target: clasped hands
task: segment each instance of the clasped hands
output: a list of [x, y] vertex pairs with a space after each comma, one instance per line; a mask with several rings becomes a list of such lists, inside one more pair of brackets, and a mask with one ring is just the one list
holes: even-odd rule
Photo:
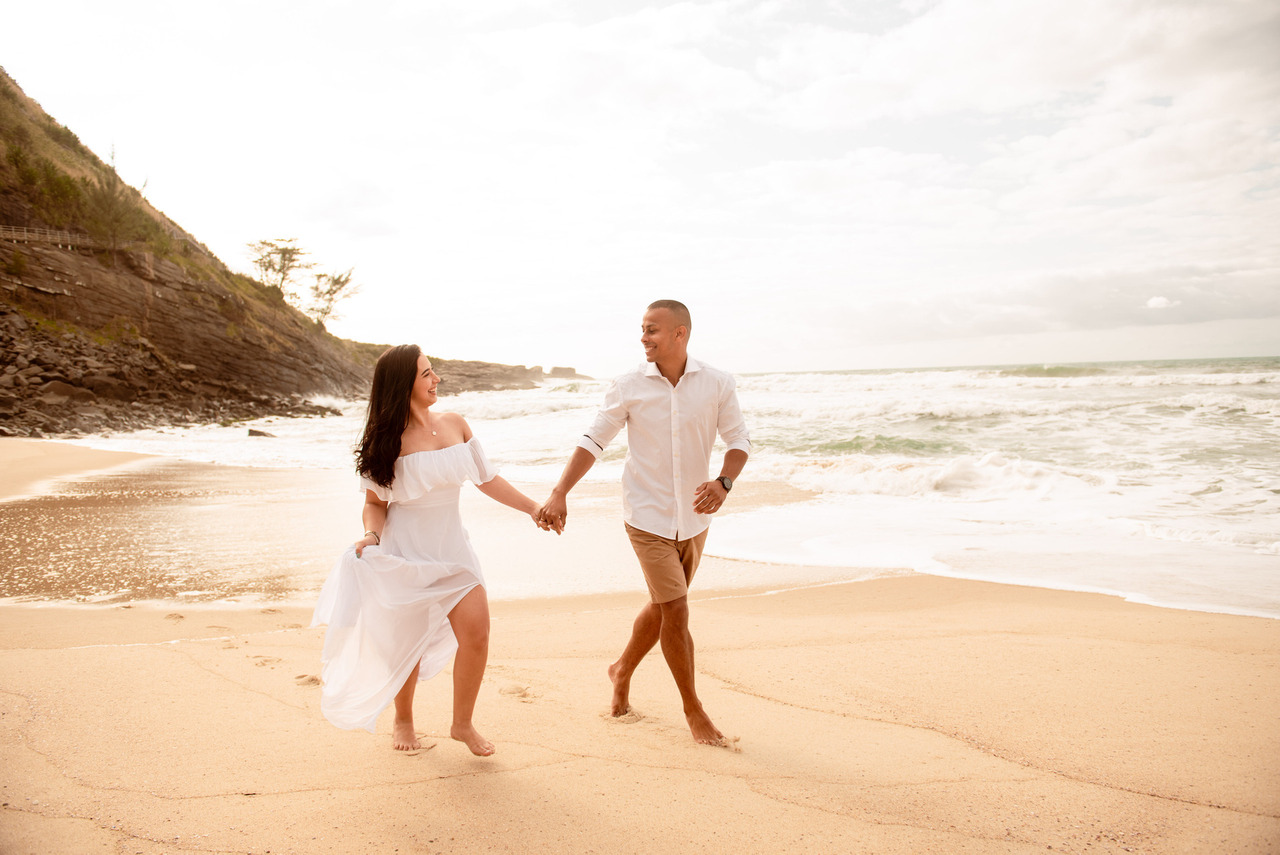
[[[545, 531], [553, 531], [558, 535], [563, 533], [567, 519], [567, 503], [564, 494], [553, 492], [543, 505], [530, 514], [537, 527]], [[722, 507], [728, 493], [717, 479], [700, 484], [695, 490], [694, 503], [695, 512], [706, 515], [714, 514]]]
[[564, 495], [553, 492], [544, 504], [533, 512], [531, 516], [540, 529], [547, 531], [553, 531], [558, 535], [563, 533], [567, 518], [567, 503]]

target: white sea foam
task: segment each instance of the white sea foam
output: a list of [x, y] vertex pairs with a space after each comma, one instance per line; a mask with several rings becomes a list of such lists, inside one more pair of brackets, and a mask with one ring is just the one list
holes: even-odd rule
[[[833, 567], [867, 571], [887, 567], [1113, 593], [1162, 604], [1280, 616], [1280, 358], [1086, 366], [1032, 366], [955, 370], [755, 375], [739, 377], [739, 392], [754, 442], [746, 479], [780, 481], [821, 494], [817, 502], [730, 515], [716, 522], [710, 554], [813, 568], [812, 580], [832, 579]], [[508, 479], [550, 486], [604, 395], [605, 381], [553, 380], [534, 390], [460, 394], [441, 403], [464, 414]], [[271, 419], [228, 427], [183, 428], [85, 439], [84, 444], [242, 466], [350, 469], [364, 404], [331, 401], [344, 415], [325, 418]], [[591, 472], [593, 479], [617, 479], [625, 452], [624, 434]], [[248, 439], [248, 426], [275, 434], [276, 439]]]

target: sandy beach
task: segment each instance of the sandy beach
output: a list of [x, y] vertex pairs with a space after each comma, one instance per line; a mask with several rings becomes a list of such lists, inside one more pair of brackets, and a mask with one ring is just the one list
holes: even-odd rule
[[[390, 750], [390, 711], [373, 734], [337, 730], [319, 715], [320, 629], [308, 628], [310, 610], [294, 603], [0, 604], [0, 853], [703, 852], [1016, 853], [1046, 852], [1280, 852], [1280, 621], [1154, 608], [1107, 597], [912, 575], [770, 592], [718, 587], [735, 562], [712, 559], [701, 574], [692, 612], [701, 696], [732, 749], [697, 746], [689, 737], [674, 687], [660, 657], [651, 654], [634, 678], [632, 718], [612, 719], [605, 669], [619, 651], [643, 598], [638, 577], [635, 593], [494, 601], [491, 658], [475, 721], [499, 752], [481, 759], [447, 737], [451, 688], [446, 674], [419, 688], [415, 713], [426, 747], [409, 755]], [[0, 440], [1, 496], [18, 497], [51, 480], [135, 461], [102, 452]], [[544, 540], [535, 565], [627, 561], [615, 504], [587, 499], [565, 538]], [[481, 516], [467, 523], [485, 562], [506, 560], [527, 548], [497, 517]], [[0, 515], [19, 515], [31, 500], [11, 498]]]

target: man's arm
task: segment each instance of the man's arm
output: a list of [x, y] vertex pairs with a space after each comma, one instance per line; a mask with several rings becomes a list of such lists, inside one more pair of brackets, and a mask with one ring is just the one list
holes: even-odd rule
[[[728, 493], [719, 480], [713, 479], [698, 486], [695, 490], [694, 510], [700, 514], [713, 514], [723, 506]], [[727, 477], [732, 481], [736, 481], [748, 459], [748, 453], [741, 449], [729, 449], [726, 453], [719, 475]]]
[[[736, 382], [730, 377], [722, 390], [717, 423], [717, 431], [728, 447], [721, 469], [720, 474], [735, 482], [747, 462], [751, 445], [749, 435], [736, 394]], [[718, 480], [713, 479], [698, 486], [695, 490], [695, 512], [702, 514], [716, 513], [723, 505], [728, 493]]]
[[573, 452], [559, 480], [547, 500], [538, 511], [538, 517], [558, 534], [563, 532], [567, 518], [567, 494], [585, 475], [595, 463], [596, 457], [582, 447], [576, 447]]
[[747, 463], [748, 457], [747, 451], [740, 449], [729, 449], [726, 453], [721, 469], [720, 476], [727, 477], [732, 481], [736, 481]]
[[575, 448], [558, 482], [551, 495], [538, 512], [536, 519], [558, 533], [562, 533], [567, 517], [567, 494], [590, 469], [598, 457], [627, 422], [628, 412], [620, 380], [616, 378], [607, 389], [604, 402], [591, 426]]

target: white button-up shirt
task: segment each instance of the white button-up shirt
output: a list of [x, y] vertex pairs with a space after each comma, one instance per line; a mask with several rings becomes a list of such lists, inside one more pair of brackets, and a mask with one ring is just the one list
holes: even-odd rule
[[709, 466], [717, 432], [729, 449], [750, 450], [749, 435], [739, 406], [733, 376], [689, 358], [680, 381], [673, 387], [654, 363], [646, 363], [612, 381], [595, 421], [578, 445], [598, 458], [625, 424], [627, 428], [628, 452], [622, 477], [625, 521], [633, 527], [665, 538], [689, 540], [708, 528], [711, 516], [694, 512], [695, 488], [710, 479]]

